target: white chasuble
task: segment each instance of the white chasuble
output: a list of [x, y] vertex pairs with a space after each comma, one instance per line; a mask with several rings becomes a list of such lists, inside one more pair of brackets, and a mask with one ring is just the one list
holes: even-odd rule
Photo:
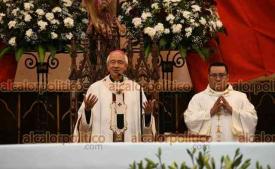
[[[257, 122], [257, 115], [254, 107], [249, 101], [247, 97], [244, 93], [233, 90], [232, 86], [230, 85], [226, 90], [222, 92], [218, 92], [213, 90], [208, 86], [205, 90], [193, 96], [193, 97], [189, 103], [187, 110], [184, 113], [184, 119], [190, 133], [195, 134], [211, 136], [211, 141], [237, 141], [244, 137], [252, 142]], [[220, 112], [211, 117], [209, 112], [220, 95], [224, 97], [232, 108], [233, 110], [232, 115], [225, 110], [221, 108]]]
[[[113, 129], [115, 128], [116, 122], [114, 118], [114, 113], [118, 110], [119, 112], [124, 114], [124, 142], [135, 142], [140, 141], [141, 137], [141, 128], [143, 129], [143, 133], [155, 135], [156, 130], [155, 125], [154, 117], [151, 115], [151, 121], [149, 127], [145, 127], [143, 118], [143, 127], [141, 127], [140, 104], [140, 85], [135, 82], [124, 77], [123, 82], [112, 82], [109, 76], [107, 76], [101, 80], [96, 82], [90, 86], [86, 94], [87, 97], [90, 93], [94, 95], [98, 98], [98, 102], [94, 106], [91, 111], [91, 118], [88, 124], [86, 120], [84, 106], [84, 101], [82, 104], [78, 112], [78, 118], [75, 126], [73, 138], [73, 142], [113, 142]], [[117, 94], [118, 98], [122, 96], [123, 92], [125, 105], [124, 105], [118, 109], [115, 109], [117, 105], [113, 103], [113, 93]], [[142, 99], [143, 103], [147, 100], [143, 92], [142, 91]], [[144, 113], [142, 109], [143, 116], [144, 118]]]

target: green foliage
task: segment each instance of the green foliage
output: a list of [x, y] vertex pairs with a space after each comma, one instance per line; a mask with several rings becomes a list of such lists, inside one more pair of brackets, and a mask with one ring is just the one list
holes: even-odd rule
[[[216, 163], [213, 157], [211, 157], [209, 151], [208, 151], [206, 146], [204, 146], [201, 152], [194, 148], [190, 150], [188, 149], [186, 150], [191, 159], [192, 165], [193, 166], [187, 166], [185, 161], [181, 162], [179, 166], [176, 162], [172, 162], [172, 164], [167, 166], [167, 165], [162, 162], [162, 152], [160, 148], [158, 150], [158, 154], [157, 152], [156, 156], [158, 160], [157, 162], [147, 158], [143, 161], [138, 162], [138, 163], [134, 161], [131, 165], [130, 163], [130, 169], [216, 169]], [[243, 161], [243, 156], [240, 152], [240, 151], [239, 147], [235, 152], [235, 154], [233, 158], [227, 155], [223, 155], [221, 158], [220, 163], [220, 168], [223, 169], [247, 169], [251, 164], [251, 160], [247, 159]], [[264, 169], [259, 163], [257, 160], [256, 165], [256, 169]], [[270, 169], [270, 165], [267, 165], [266, 169]]]

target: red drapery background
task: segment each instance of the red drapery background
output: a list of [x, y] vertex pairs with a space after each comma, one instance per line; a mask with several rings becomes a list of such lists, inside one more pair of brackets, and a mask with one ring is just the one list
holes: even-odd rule
[[275, 0], [217, 0], [218, 5], [217, 6], [220, 17], [229, 35], [219, 35], [220, 39], [219, 52], [214, 56], [205, 62], [195, 54], [190, 54], [187, 58], [187, 62], [194, 87], [196, 91], [200, 91], [204, 89], [208, 83], [207, 80], [207, 70], [208, 64], [214, 61], [222, 61], [229, 66], [230, 82], [247, 81], [263, 76], [268, 76], [275, 73]]
[[[13, 82], [15, 76], [17, 65], [17, 63], [14, 56], [10, 54], [7, 54], [1, 58], [0, 61], [0, 79], [1, 87], [7, 88], [5, 87], [11, 86], [5, 82]], [[4, 47], [3, 43], [0, 42], [0, 49]]]

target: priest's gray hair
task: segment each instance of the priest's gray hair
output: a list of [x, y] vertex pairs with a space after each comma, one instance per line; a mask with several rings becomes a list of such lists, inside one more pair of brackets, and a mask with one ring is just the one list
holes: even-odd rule
[[120, 50], [113, 50], [115, 51], [111, 51], [108, 56], [106, 60], [107, 65], [108, 64], [110, 57], [111, 54], [115, 53], [119, 53], [123, 55], [124, 57], [125, 63], [128, 64], [128, 57], [125, 53], [124, 51]]

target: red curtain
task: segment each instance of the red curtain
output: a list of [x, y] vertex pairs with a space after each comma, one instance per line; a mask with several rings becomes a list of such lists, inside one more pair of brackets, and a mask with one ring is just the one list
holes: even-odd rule
[[216, 55], [205, 62], [196, 55], [192, 54], [187, 57], [187, 62], [194, 87], [196, 91], [200, 91], [204, 89], [208, 83], [207, 80], [207, 70], [208, 64], [214, 61], [224, 61], [229, 67], [230, 81], [234, 82], [251, 80], [263, 76], [268, 76], [275, 73], [275, 0], [217, 0], [217, 4], [218, 12], [223, 23], [227, 30], [228, 34], [227, 36], [223, 34], [219, 36], [220, 40], [219, 51]]
[[[13, 82], [15, 76], [17, 65], [17, 63], [14, 56], [10, 54], [7, 54], [1, 58], [0, 61], [0, 88], [8, 89], [8, 91], [11, 87], [11, 83]], [[0, 48], [2, 48], [4, 46], [1, 42], [0, 44]]]

